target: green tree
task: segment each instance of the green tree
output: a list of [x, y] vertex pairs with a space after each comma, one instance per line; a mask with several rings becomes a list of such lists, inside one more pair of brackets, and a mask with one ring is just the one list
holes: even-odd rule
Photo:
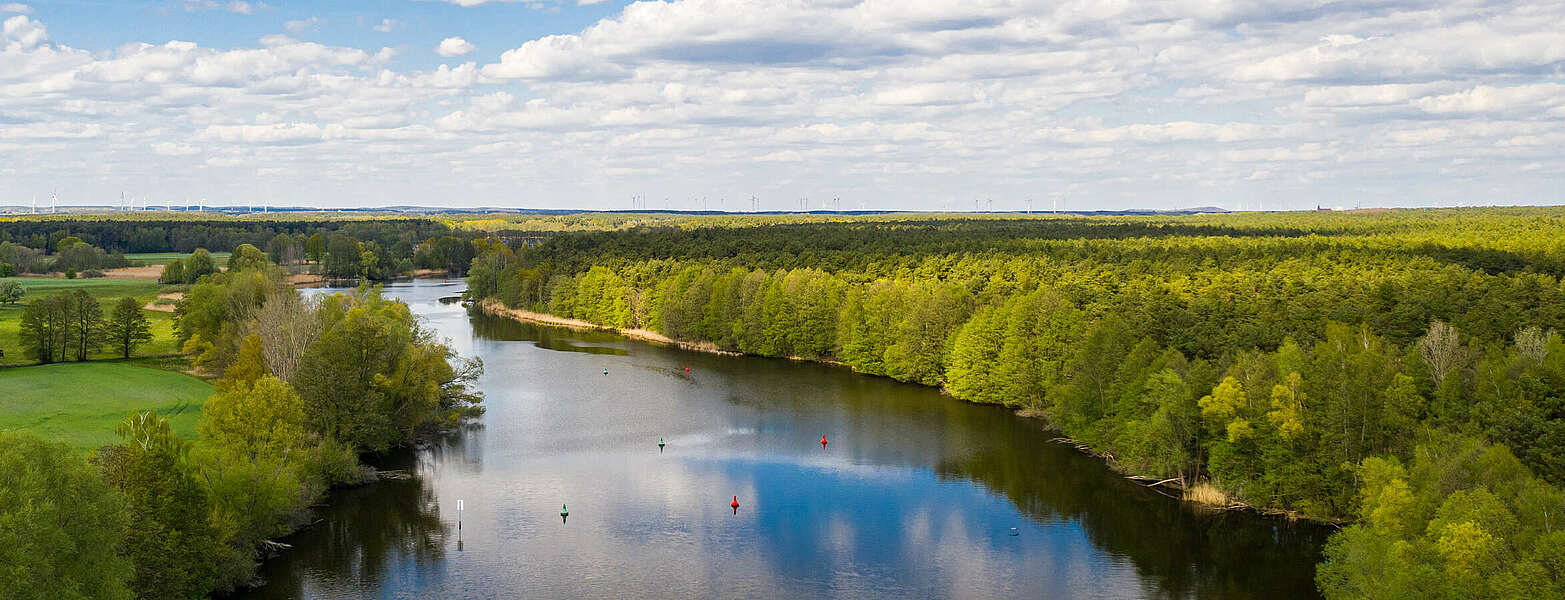
[[343, 445], [366, 451], [380, 451], [411, 440], [421, 427], [440, 427], [476, 411], [477, 396], [468, 390], [478, 366], [452, 367], [452, 352], [419, 326], [406, 304], [383, 299], [378, 289], [365, 287], [352, 295], [338, 294], [322, 305], [324, 328], [318, 340], [307, 348], [293, 381], [304, 402], [306, 418], [311, 429]]
[[334, 234], [328, 239], [324, 268], [325, 274], [330, 277], [341, 278], [353, 278], [360, 274], [363, 259], [360, 249], [360, 243], [351, 237], [341, 234]]
[[135, 572], [131, 561], [117, 552], [125, 540], [127, 519], [119, 497], [78, 453], [63, 444], [49, 443], [23, 432], [0, 431], [0, 526], [0, 597], [33, 600], [128, 600], [134, 596], [126, 585]]
[[72, 335], [71, 343], [77, 361], [85, 361], [91, 352], [95, 352], [101, 349], [105, 335], [105, 331], [102, 308], [95, 297], [85, 290], [78, 289], [71, 292], [68, 303], [70, 322], [69, 329]]
[[143, 313], [139, 302], [130, 297], [123, 297], [116, 304], [106, 327], [106, 337], [122, 358], [130, 358], [136, 346], [152, 340], [149, 321]]
[[1007, 403], [1006, 386], [996, 370], [1004, 342], [1004, 328], [1009, 316], [1008, 311], [990, 306], [979, 308], [959, 329], [954, 340], [946, 371], [946, 387], [956, 397], [978, 402], [993, 403]]
[[[205, 443], [194, 458], [211, 490], [213, 499], [212, 519], [227, 540], [220, 560], [217, 584], [220, 589], [229, 589], [250, 579], [257, 557], [255, 549], [261, 541], [286, 533], [293, 518], [324, 489], [315, 442], [305, 429], [301, 400], [288, 384], [268, 374], [246, 381], [253, 369], [237, 368], [224, 375], [219, 393], [211, 397], [204, 406], [200, 430]], [[351, 452], [336, 460], [352, 462]], [[249, 354], [236, 365], [250, 361]]]
[[0, 283], [0, 304], [15, 304], [25, 296], [26, 290], [19, 282], [13, 281], [4, 281]]
[[71, 300], [67, 294], [60, 293], [29, 303], [24, 309], [19, 324], [19, 341], [29, 356], [40, 363], [46, 364], [67, 359], [70, 342], [74, 339], [73, 325], [74, 320], [71, 314]]
[[228, 272], [250, 269], [264, 269], [272, 264], [264, 253], [251, 244], [241, 244], [234, 249], [228, 263]]
[[305, 254], [307, 259], [318, 264], [322, 261], [323, 257], [326, 252], [327, 245], [325, 236], [321, 233], [314, 233], [306, 239], [303, 245]]
[[185, 282], [195, 282], [204, 276], [217, 272], [217, 267], [210, 253], [205, 248], [197, 248], [191, 255], [184, 260], [183, 274]]
[[299, 261], [301, 253], [300, 244], [295, 238], [285, 233], [277, 233], [267, 245], [267, 253], [275, 263], [281, 265], [292, 264]]
[[192, 286], [175, 308], [175, 328], [182, 346], [188, 344], [194, 339], [198, 340], [191, 348], [199, 350], [196, 360], [200, 366], [220, 372], [232, 362], [238, 351], [244, 330], [269, 296], [289, 287], [280, 280], [280, 274], [273, 270], [260, 271], [252, 270], [233, 273], [221, 273], [206, 278]]
[[159, 283], [170, 284], [185, 283], [189, 281], [186, 275], [184, 261], [180, 259], [172, 259], [164, 266], [159, 277]]
[[16, 269], [14, 265], [8, 262], [0, 262], [0, 278], [13, 277], [16, 275]]
[[117, 429], [122, 443], [104, 447], [95, 452], [93, 459], [101, 468], [108, 483], [119, 490], [124, 500], [129, 519], [123, 553], [136, 565], [132, 587], [138, 598], [175, 600], [205, 596], [212, 588], [216, 571], [215, 557], [219, 546], [219, 532], [210, 525], [211, 502], [207, 490], [196, 477], [186, 458], [188, 447], [171, 430], [167, 421], [150, 412], [131, 415]]
[[1225, 437], [1231, 442], [1236, 442], [1250, 431], [1248, 420], [1243, 416], [1248, 405], [1247, 395], [1239, 381], [1231, 376], [1225, 378], [1218, 386], [1213, 389], [1211, 394], [1203, 397], [1198, 402], [1202, 415], [1216, 436]]
[[[365, 279], [376, 280], [382, 279], [382, 272], [380, 266], [380, 259], [375, 251], [370, 249], [365, 249], [359, 253], [359, 263], [357, 275]], [[369, 243], [364, 245], [368, 247]]]

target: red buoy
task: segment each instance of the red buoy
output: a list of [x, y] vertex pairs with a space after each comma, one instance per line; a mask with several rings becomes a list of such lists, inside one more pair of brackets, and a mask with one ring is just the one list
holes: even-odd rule
[[690, 368], [689, 366], [685, 366], [684, 369], [685, 372], [690, 372]]
[[827, 445], [828, 441], [825, 435], [823, 435], [820, 441], [820, 443], [823, 447]]
[[737, 514], [737, 510], [740, 504], [737, 501], [737, 496], [734, 496], [734, 498], [730, 505], [734, 512], [734, 514]]

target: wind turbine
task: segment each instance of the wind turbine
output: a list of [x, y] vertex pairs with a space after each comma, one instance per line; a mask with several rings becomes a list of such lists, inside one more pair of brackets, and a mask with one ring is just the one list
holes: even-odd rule
[[51, 193], [52, 208], [51, 209], [51, 214], [57, 214], [57, 191]]

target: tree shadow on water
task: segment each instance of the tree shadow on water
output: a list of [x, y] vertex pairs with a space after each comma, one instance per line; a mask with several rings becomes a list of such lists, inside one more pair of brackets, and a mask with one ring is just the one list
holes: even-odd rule
[[363, 486], [333, 491], [328, 497], [329, 505], [317, 508], [318, 523], [283, 540], [294, 547], [263, 563], [260, 574], [267, 583], [262, 587], [236, 594], [231, 597], [248, 599], [303, 598], [306, 581], [313, 587], [344, 591], [374, 589], [386, 582], [400, 580], [397, 571], [413, 571], [443, 560], [447, 537], [453, 534], [452, 528], [441, 520], [435, 495], [426, 481], [417, 476], [402, 480], [386, 480]]

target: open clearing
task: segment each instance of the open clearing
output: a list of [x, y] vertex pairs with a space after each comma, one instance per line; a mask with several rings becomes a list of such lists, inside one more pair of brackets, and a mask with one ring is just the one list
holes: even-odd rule
[[[187, 259], [191, 253], [167, 252], [168, 253], [140, 253], [126, 254], [125, 256], [133, 265], [165, 265], [175, 259]], [[212, 252], [211, 254], [217, 266], [225, 267], [230, 256], [231, 252]]]
[[0, 369], [0, 429], [25, 430], [47, 439], [64, 442], [76, 448], [87, 449], [119, 441], [114, 429], [127, 415], [140, 411], [152, 410], [169, 419], [174, 429], [182, 438], [194, 439], [202, 404], [213, 392], [211, 385], [193, 376], [141, 365], [134, 361], [98, 361]]

